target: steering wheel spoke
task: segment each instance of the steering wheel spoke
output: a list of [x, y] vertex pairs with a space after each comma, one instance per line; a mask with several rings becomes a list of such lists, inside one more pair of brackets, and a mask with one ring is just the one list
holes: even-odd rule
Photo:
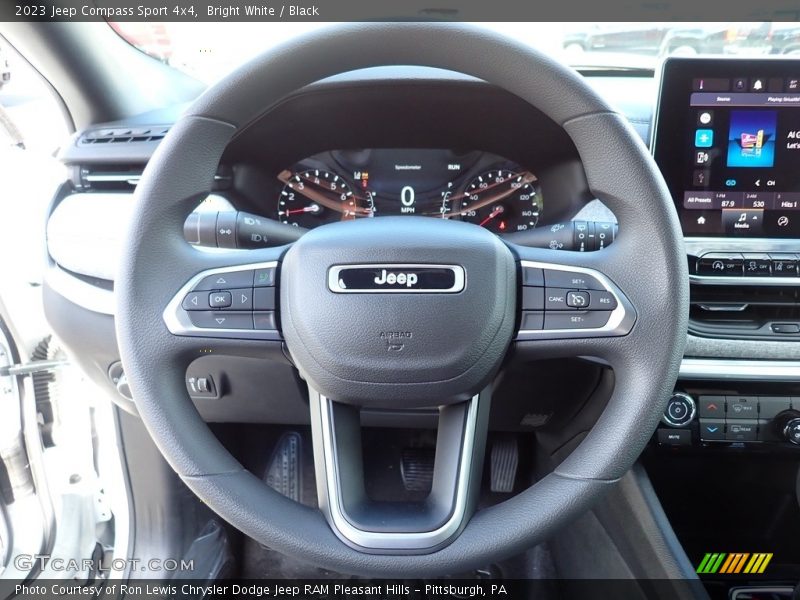
[[394, 553], [430, 552], [452, 540], [466, 524], [473, 511], [479, 486], [485, 446], [491, 392], [487, 388], [467, 401], [439, 407], [436, 443], [431, 489], [426, 498], [413, 501], [378, 502], [368, 498], [361, 441], [360, 409], [356, 406], [334, 402], [309, 386], [309, 394], [319, 505], [335, 534], [345, 543], [358, 550], [369, 552]]

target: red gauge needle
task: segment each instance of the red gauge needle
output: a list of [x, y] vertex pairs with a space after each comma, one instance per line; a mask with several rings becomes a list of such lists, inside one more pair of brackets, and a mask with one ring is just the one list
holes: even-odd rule
[[309, 212], [316, 213], [320, 211], [320, 207], [315, 204], [309, 206], [298, 209], [292, 209], [284, 211], [285, 215], [290, 215], [298, 213], [304, 213]]
[[483, 226], [493, 219], [497, 216], [503, 213], [505, 209], [502, 205], [495, 207], [492, 211], [484, 220], [480, 222], [479, 226]]

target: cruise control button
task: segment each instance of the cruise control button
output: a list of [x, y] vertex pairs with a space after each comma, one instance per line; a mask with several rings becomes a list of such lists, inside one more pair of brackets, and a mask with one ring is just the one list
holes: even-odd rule
[[594, 290], [605, 290], [604, 286], [595, 278], [588, 274], [577, 272], [556, 270], [552, 269], [545, 269], [544, 272], [545, 285], [549, 287], [572, 288]]
[[195, 327], [206, 329], [234, 329], [249, 330], [253, 329], [253, 318], [250, 312], [244, 313], [212, 311], [197, 311], [188, 313], [190, 319]]
[[540, 311], [527, 311], [523, 312], [520, 327], [520, 331], [533, 330], [540, 330], [543, 328], [544, 318], [544, 313]]
[[235, 289], [231, 290], [232, 300], [230, 307], [231, 310], [253, 310], [253, 300], [254, 296], [252, 288], [242, 288], [240, 289]]
[[189, 292], [184, 299], [182, 303], [182, 308], [187, 311], [206, 310], [209, 308], [208, 301], [208, 294], [201, 292]]
[[590, 300], [589, 293], [581, 291], [568, 291], [566, 300], [567, 306], [575, 308], [589, 308]]
[[252, 283], [253, 286], [258, 287], [271, 287], [275, 285], [276, 269], [275, 267], [270, 267], [268, 268], [256, 269], [254, 272], [254, 277]]
[[253, 291], [253, 310], [266, 310], [270, 311], [275, 309], [275, 288], [263, 287], [265, 288], [255, 288]]
[[569, 329], [594, 329], [602, 327], [608, 322], [610, 313], [605, 311], [578, 311], [570, 309], [571, 312], [545, 312], [544, 329], [548, 330]]
[[207, 276], [194, 286], [193, 290], [214, 290], [236, 288], [249, 287], [253, 285], [253, 270], [244, 270], [242, 271], [235, 271], [215, 274]]
[[526, 267], [522, 266], [522, 281], [524, 286], [544, 286], [544, 277], [542, 268]]
[[707, 254], [698, 259], [696, 270], [698, 275], [727, 276], [741, 276], [743, 273], [743, 258], [741, 254]]
[[726, 396], [727, 409], [726, 413], [729, 420], [734, 419], [756, 419], [758, 416], [758, 406], [757, 397], [753, 396]]
[[254, 329], [261, 330], [277, 330], [277, 326], [275, 312], [263, 312], [253, 312], [253, 323]]
[[604, 291], [591, 291], [590, 294], [589, 310], [613, 310], [617, 308], [617, 301], [615, 297], [612, 293]]
[[727, 425], [727, 430], [725, 439], [729, 441], [753, 441], [757, 440], [758, 423], [757, 420], [741, 421], [729, 421]]
[[726, 400], [724, 396], [699, 396], [698, 403], [698, 409], [699, 417], [704, 418], [710, 418], [723, 419], [725, 416], [725, 406]]
[[546, 310], [571, 310], [567, 303], [567, 295], [570, 290], [557, 288], [548, 288], [550, 287], [544, 289], [544, 298]]
[[699, 419], [700, 429], [700, 436], [702, 440], [725, 440], [725, 423], [724, 419]]
[[232, 301], [232, 297], [231, 292], [227, 291], [218, 291], [216, 292], [211, 292], [208, 296], [208, 303], [211, 308], [226, 308], [231, 306]]

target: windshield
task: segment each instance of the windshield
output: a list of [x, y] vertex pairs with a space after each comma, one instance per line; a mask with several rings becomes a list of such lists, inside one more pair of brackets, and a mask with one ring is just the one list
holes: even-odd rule
[[[684, 22], [572, 23], [481, 23], [477, 25], [497, 31], [537, 48], [574, 67], [654, 70], [665, 56], [800, 54], [800, 24], [760, 22], [744, 23], [688, 23]], [[211, 83], [255, 55], [273, 46], [309, 31], [330, 25], [325, 23], [242, 23], [238, 22], [192, 23], [155, 23], [115, 22], [110, 25], [126, 40], [141, 50], [203, 81]]]

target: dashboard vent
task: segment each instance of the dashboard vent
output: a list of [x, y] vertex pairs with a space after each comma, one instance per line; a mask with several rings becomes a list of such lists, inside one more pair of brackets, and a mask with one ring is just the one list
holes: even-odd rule
[[[73, 183], [76, 190], [84, 192], [131, 192], [138, 184], [145, 166], [144, 164], [119, 164], [109, 163], [103, 164], [80, 165], [74, 172]], [[233, 174], [231, 168], [225, 165], [220, 165], [213, 179], [212, 190], [217, 191], [228, 189], [232, 186]]]
[[78, 145], [110, 144], [131, 143], [159, 141], [164, 138], [169, 130], [169, 126], [163, 125], [156, 125], [133, 128], [128, 127], [122, 128], [104, 128], [89, 130], [85, 131], [79, 138]]
[[792, 286], [740, 286], [691, 284], [690, 293], [690, 332], [705, 337], [739, 339], [743, 338], [800, 341], [800, 287]]

